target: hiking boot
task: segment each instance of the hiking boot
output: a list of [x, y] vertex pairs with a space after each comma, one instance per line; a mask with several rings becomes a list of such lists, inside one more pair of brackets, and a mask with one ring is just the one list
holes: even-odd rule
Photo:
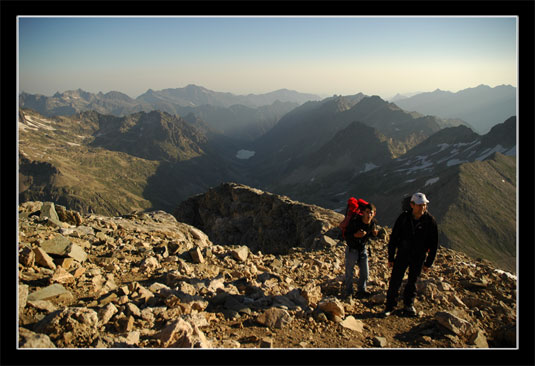
[[416, 311], [413, 305], [406, 305], [404, 308], [404, 313], [409, 316], [411, 316], [413, 317], [417, 315]]
[[392, 306], [386, 306], [384, 311], [383, 313], [383, 317], [387, 317], [390, 316], [393, 312], [394, 311], [394, 307]]

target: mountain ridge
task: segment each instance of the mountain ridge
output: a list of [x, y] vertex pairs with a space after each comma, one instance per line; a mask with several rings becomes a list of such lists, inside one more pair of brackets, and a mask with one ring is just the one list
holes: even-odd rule
[[459, 118], [467, 122], [475, 128], [478, 133], [486, 133], [495, 125], [516, 114], [517, 89], [509, 85], [500, 85], [493, 88], [487, 85], [482, 84], [476, 87], [464, 89], [454, 93], [443, 91], [438, 89], [432, 92], [427, 92], [418, 94], [405, 99], [400, 99], [396, 100], [396, 104], [404, 109], [417, 111], [421, 113], [436, 115], [445, 118]]
[[120, 117], [142, 111], [149, 112], [156, 110], [182, 116], [192, 113], [203, 119], [212, 130], [238, 139], [252, 140], [271, 128], [284, 114], [310, 98], [318, 98], [313, 95], [301, 93], [284, 89], [261, 95], [237, 96], [233, 94], [214, 92], [202, 87], [191, 85], [185, 88], [166, 89], [162, 91], [155, 91], [150, 89], [140, 98], [133, 99], [123, 93], [116, 91], [112, 91], [105, 94], [101, 92], [95, 94], [78, 89], [61, 93], [57, 92], [51, 97], [30, 94], [22, 92], [19, 97], [19, 103], [22, 108], [31, 109], [47, 117], [60, 116], [70, 116], [87, 111], [96, 111], [102, 114], [109, 114]]
[[456, 122], [447, 121], [431, 116], [424, 116], [404, 111], [394, 104], [384, 101], [378, 96], [367, 96], [360, 93], [354, 96], [328, 98], [319, 102], [309, 102], [295, 109], [283, 117], [272, 129], [255, 141], [252, 148], [257, 153], [250, 160], [251, 166], [262, 166], [261, 170], [256, 173], [269, 182], [266, 187], [272, 188], [273, 183], [283, 179], [284, 175], [291, 175], [293, 170], [300, 169], [309, 154], [316, 153], [338, 133], [352, 123], [356, 121], [363, 123], [376, 129], [389, 140], [389, 147], [394, 157], [400, 156], [440, 129]]

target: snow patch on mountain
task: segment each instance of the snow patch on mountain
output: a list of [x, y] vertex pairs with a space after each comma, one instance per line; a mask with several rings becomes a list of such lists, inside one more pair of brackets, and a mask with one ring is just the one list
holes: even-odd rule
[[514, 146], [510, 149], [504, 152], [503, 154], [505, 155], [512, 156], [516, 156], [516, 145]]
[[243, 160], [246, 160], [250, 158], [255, 155], [255, 151], [243, 150], [239, 150], [236, 155], [236, 158]]
[[420, 170], [423, 170], [431, 168], [435, 164], [431, 161], [428, 161], [428, 156], [417, 156], [414, 160], [410, 160], [406, 163], [403, 166], [408, 165], [411, 167], [396, 170], [396, 172], [401, 172], [406, 171], [406, 174], [410, 174]]
[[434, 177], [436, 178], [432, 178], [426, 181], [425, 185], [426, 187], [435, 183], [438, 181], [439, 181], [439, 177]]
[[439, 144], [436, 146], [440, 148], [441, 149], [437, 151], [432, 154], [433, 155], [434, 155], [443, 151], [449, 147], [450, 145], [446, 143], [441, 143], [443, 144]]
[[448, 167], [461, 164], [468, 162], [469, 161], [464, 160], [454, 159], [450, 159], [446, 164]]
[[497, 152], [504, 153], [507, 151], [510, 151], [510, 149], [504, 148], [499, 144], [494, 147], [495, 148], [489, 149], [491, 148], [486, 149], [482, 152], [480, 156], [475, 159], [481, 161], [485, 159], [491, 155]]
[[52, 127], [47, 125], [47, 123], [51, 123], [52, 121], [45, 119], [36, 120], [36, 119], [29, 115], [25, 115], [25, 117], [26, 125], [22, 123], [19, 123], [19, 128], [23, 129], [28, 128], [35, 130], [42, 129], [50, 130], [51, 131], [56, 129]]
[[360, 172], [363, 173], [364, 173], [374, 169], [378, 167], [380, 167], [376, 165], [370, 162], [371, 163], [366, 163], [364, 169]]

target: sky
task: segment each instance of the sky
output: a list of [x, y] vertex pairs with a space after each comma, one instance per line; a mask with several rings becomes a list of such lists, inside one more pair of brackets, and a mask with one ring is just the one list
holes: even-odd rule
[[80, 89], [93, 93], [119, 91], [135, 98], [150, 89], [180, 88], [193, 84], [218, 92], [229, 92], [237, 95], [266, 93], [280, 89], [288, 89], [322, 96], [363, 94], [378, 95], [386, 100], [398, 93], [404, 94], [431, 91], [438, 89], [454, 92], [483, 84], [493, 87], [506, 84], [517, 87], [518, 73], [518, 38], [516, 17], [400, 17], [218, 17], [18, 17], [18, 86], [20, 92], [50, 96], [57, 92]]

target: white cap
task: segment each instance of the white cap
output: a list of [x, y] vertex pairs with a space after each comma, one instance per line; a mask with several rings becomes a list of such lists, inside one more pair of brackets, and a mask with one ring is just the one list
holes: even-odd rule
[[411, 198], [411, 202], [413, 202], [416, 204], [425, 204], [429, 203], [429, 201], [426, 197], [425, 194], [421, 193], [418, 192], [418, 193], [413, 194]]

